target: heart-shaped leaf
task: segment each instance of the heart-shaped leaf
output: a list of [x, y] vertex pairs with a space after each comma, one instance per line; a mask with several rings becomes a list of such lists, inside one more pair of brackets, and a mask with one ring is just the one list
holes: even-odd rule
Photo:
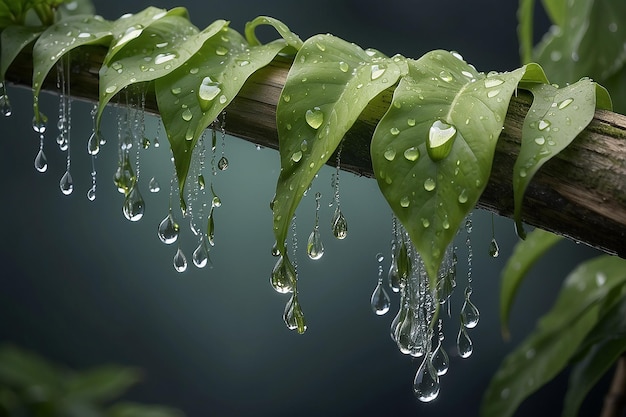
[[66, 54], [72, 50], [81, 46], [91, 44], [109, 44], [112, 38], [111, 23], [98, 16], [73, 16], [59, 22], [45, 30], [37, 40], [33, 48], [33, 92], [35, 117], [39, 118], [38, 100], [41, 87], [51, 68]]
[[575, 83], [560, 89], [552, 85], [546, 84], [536, 84], [525, 87], [532, 92], [534, 99], [525, 119], [522, 130], [522, 138], [520, 152], [514, 166], [513, 181], [515, 207], [514, 216], [518, 235], [523, 238], [525, 234], [523, 228], [521, 216], [523, 197], [529, 183], [541, 166], [568, 146], [575, 138], [589, 123], [593, 119], [596, 107], [596, 84], [588, 79], [583, 79]]
[[201, 48], [205, 41], [220, 31], [227, 23], [223, 20], [218, 20], [214, 22], [201, 32], [185, 18], [177, 15], [167, 15], [160, 18], [146, 28], [135, 38], [127, 42], [113, 57], [108, 65], [104, 64], [100, 71], [100, 87], [97, 121], [98, 126], [103, 109], [113, 96], [128, 85], [154, 80], [164, 76], [174, 71], [188, 60]]
[[287, 44], [284, 40], [280, 39], [267, 44], [250, 47], [239, 33], [225, 25], [220, 31], [205, 41], [201, 48], [183, 65], [169, 74], [155, 81], [155, 91], [159, 109], [172, 150], [179, 184], [181, 204], [184, 208], [183, 193], [194, 147], [202, 133], [217, 117], [238, 93], [245, 82], [254, 72], [270, 63]]
[[482, 417], [507, 417], [512, 415], [523, 400], [556, 375], [567, 365], [589, 333], [603, 316], [602, 312], [609, 306], [604, 305], [607, 301], [614, 302], [614, 298], [606, 296], [612, 291], [623, 286], [626, 282], [626, 267], [624, 259], [603, 255], [581, 264], [567, 277], [553, 307], [539, 322], [536, 328], [521, 345], [506, 357], [491, 382], [485, 394], [481, 411]]
[[466, 215], [473, 209], [489, 178], [496, 143], [502, 129], [510, 98], [526, 71], [527, 66], [508, 73], [479, 73], [456, 53], [438, 50], [427, 53], [417, 61], [409, 60], [409, 74], [402, 78], [394, 93], [392, 104], [377, 126], [371, 144], [372, 165], [380, 188], [395, 214], [407, 230], [423, 260], [433, 288], [438, 270], [447, 247], [453, 239]]
[[354, 44], [330, 35], [317, 35], [305, 41], [297, 55], [291, 68], [277, 107], [277, 124], [281, 162], [281, 170], [273, 203], [274, 231], [279, 251], [284, 254], [284, 244], [289, 225], [302, 196], [321, 167], [326, 163], [358, 116], [371, 100], [384, 90], [393, 86], [406, 66], [402, 57], [391, 59], [373, 50], [364, 50]]

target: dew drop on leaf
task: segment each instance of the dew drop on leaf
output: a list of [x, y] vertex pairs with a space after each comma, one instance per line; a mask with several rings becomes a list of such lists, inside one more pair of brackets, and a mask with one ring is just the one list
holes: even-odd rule
[[447, 157], [451, 150], [457, 133], [456, 127], [437, 119], [431, 126], [429, 130], [429, 134], [427, 144], [428, 153], [431, 159], [436, 162]]
[[324, 118], [323, 113], [319, 107], [315, 107], [306, 111], [305, 115], [305, 119], [307, 123], [310, 127], [314, 129], [318, 129], [322, 125]]

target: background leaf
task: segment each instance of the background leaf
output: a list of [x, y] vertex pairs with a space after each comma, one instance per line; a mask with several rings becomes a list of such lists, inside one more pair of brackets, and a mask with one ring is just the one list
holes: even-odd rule
[[550, 84], [536, 84], [526, 87], [532, 92], [534, 99], [524, 121], [522, 132], [521, 149], [513, 169], [513, 184], [515, 205], [514, 214], [518, 235], [523, 238], [524, 234], [521, 215], [523, 197], [527, 187], [537, 171], [549, 160], [569, 145], [594, 117], [596, 106], [596, 84], [588, 79], [583, 79], [575, 83], [559, 89]]
[[181, 417], [184, 415], [181, 411], [168, 407], [153, 405], [145, 405], [133, 403], [120, 403], [111, 407], [106, 414], [107, 417]]
[[484, 396], [480, 415], [487, 417], [504, 417], [511, 416], [523, 400], [555, 376], [567, 365], [589, 333], [603, 316], [602, 312], [609, 293], [616, 288], [623, 286], [626, 281], [626, 270], [623, 259], [606, 255], [603, 255], [581, 264], [567, 277], [556, 301], [552, 308], [539, 322], [535, 330], [512, 352], [506, 357], [491, 382]]
[[140, 374], [138, 370], [131, 368], [114, 365], [108, 365], [74, 374], [68, 380], [66, 385], [67, 397], [70, 401], [93, 402], [99, 403], [117, 398], [140, 380]]
[[356, 45], [330, 35], [316, 35], [305, 42], [299, 51], [291, 68], [276, 110], [281, 162], [281, 171], [278, 181], [273, 205], [274, 223], [274, 232], [279, 250], [284, 254], [284, 244], [289, 224], [304, 193], [321, 167], [326, 163], [358, 116], [371, 100], [381, 92], [395, 84], [401, 73], [404, 60], [399, 57], [390, 59], [373, 50], [365, 51]]
[[[402, 78], [393, 95], [392, 104], [377, 126], [371, 144], [372, 164], [380, 189], [395, 214], [407, 230], [423, 260], [433, 286], [444, 253], [467, 213], [473, 209], [489, 178], [496, 143], [501, 131], [510, 99], [525, 71], [525, 67], [509, 73], [479, 73], [456, 54], [445, 51], [431, 51], [417, 61], [409, 60], [409, 74]], [[448, 137], [447, 141], [434, 152], [431, 140]]]
[[508, 320], [509, 316], [517, 290], [523, 279], [531, 268], [550, 248], [563, 239], [563, 238], [542, 229], [535, 229], [523, 240], [519, 241], [516, 245], [512, 254], [507, 261], [501, 273], [500, 312], [500, 317], [502, 333], [505, 339], [509, 338]]
[[284, 40], [277, 40], [266, 45], [249, 47], [244, 38], [234, 30], [226, 26], [222, 20], [219, 32], [215, 29], [215, 35], [206, 40], [200, 49], [181, 67], [169, 74], [156, 80], [155, 91], [160, 112], [174, 157], [182, 205], [184, 187], [194, 148], [203, 131], [210, 125], [238, 93], [245, 82], [254, 72], [270, 63], [287, 44]]
[[2, 30], [0, 37], [1, 50], [0, 61], [0, 80], [4, 80], [6, 72], [13, 61], [22, 50], [34, 41], [42, 32], [44, 28], [38, 27], [16, 26], [11, 26]]

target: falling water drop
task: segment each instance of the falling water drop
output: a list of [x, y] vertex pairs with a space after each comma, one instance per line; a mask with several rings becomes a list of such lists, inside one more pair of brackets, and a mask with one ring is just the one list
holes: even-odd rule
[[315, 260], [320, 259], [324, 253], [324, 249], [320, 234], [318, 227], [315, 227], [311, 233], [308, 239], [307, 244], [307, 254], [310, 259]]
[[465, 292], [465, 299], [461, 311], [461, 322], [465, 327], [470, 328], [475, 328], [479, 321], [479, 311], [475, 305], [471, 302], [470, 297], [472, 291], [471, 287], [466, 287]]
[[123, 212], [125, 217], [129, 220], [134, 222], [140, 220], [143, 216], [145, 209], [145, 203], [141, 194], [138, 187], [137, 183], [135, 183], [128, 194], [125, 198], [123, 206]]
[[207, 240], [211, 246], [214, 246], [215, 232], [215, 225], [214, 221], [213, 210], [211, 209], [207, 222]]
[[67, 170], [63, 175], [60, 180], [59, 186], [60, 185], [61, 192], [65, 195], [70, 195], [73, 191], [73, 182], [72, 177], [69, 170]]
[[204, 268], [209, 262], [209, 254], [205, 238], [201, 238], [201, 240], [192, 255], [193, 264], [198, 268]]
[[294, 305], [294, 301], [295, 295], [292, 295], [286, 304], [283, 316], [284, 321], [289, 330], [293, 330], [297, 329], [297, 323], [295, 318]]
[[400, 292], [401, 288], [401, 282], [397, 266], [397, 253], [395, 242], [392, 244], [391, 259], [391, 263], [390, 268], [388, 274], [388, 284], [392, 291], [396, 293]]
[[468, 358], [473, 352], [473, 346], [472, 342], [467, 333], [465, 326], [461, 325], [457, 338], [457, 347], [460, 357], [464, 358]]
[[489, 246], [489, 250], [488, 252], [491, 257], [495, 258], [499, 256], [499, 246], [495, 238], [492, 238]]
[[445, 350], [442, 345], [444, 338], [444, 334], [440, 329], [439, 333], [437, 346], [432, 355], [431, 361], [436, 372], [438, 376], [442, 376], [446, 374], [449, 368], [449, 358]]
[[97, 133], [94, 130], [88, 140], [87, 151], [88, 149], [88, 154], [93, 156], [98, 154], [98, 153], [100, 149], [100, 140]]
[[89, 201], [94, 201], [96, 198], [96, 190], [94, 186], [91, 186], [87, 193], [87, 197]]
[[160, 185], [156, 179], [155, 177], [152, 177], [149, 182], [148, 187], [150, 192], [152, 193], [156, 193], [160, 191]]
[[440, 386], [439, 377], [431, 361], [430, 355], [425, 355], [424, 359], [418, 370], [414, 380], [413, 388], [415, 396], [422, 402], [429, 402], [437, 398], [440, 390]]
[[176, 271], [180, 273], [185, 272], [187, 268], [187, 261], [186, 257], [180, 247], [178, 247], [173, 259], [173, 265]]
[[348, 229], [347, 222], [344, 216], [339, 207], [336, 207], [333, 217], [331, 222], [333, 235], [338, 239], [343, 240], [347, 235]]
[[160, 223], [158, 227], [158, 236], [161, 241], [166, 244], [171, 244], [177, 241], [179, 231], [179, 225], [175, 221], [172, 214], [171, 209], [168, 214]]
[[217, 166], [219, 170], [223, 171], [227, 169], [229, 165], [229, 163], [228, 159], [224, 156], [222, 156], [219, 160]]
[[381, 277], [373, 292], [371, 297], [370, 302], [372, 309], [376, 315], [382, 315], [386, 314], [389, 310], [391, 305], [391, 301], [389, 296], [383, 286]]
[[294, 291], [296, 280], [296, 273], [293, 266], [287, 257], [280, 256], [275, 265], [271, 273], [270, 282], [275, 291], [282, 293], [289, 293]]
[[48, 165], [46, 156], [43, 150], [43, 149], [40, 148], [36, 156], [34, 161], [34, 165], [37, 171], [42, 173], [47, 171]]

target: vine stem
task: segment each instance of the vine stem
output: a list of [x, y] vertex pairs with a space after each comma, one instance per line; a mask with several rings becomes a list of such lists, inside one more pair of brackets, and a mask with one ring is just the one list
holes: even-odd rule
[[[589, 245], [605, 252], [626, 258], [626, 116], [598, 109], [594, 119], [569, 147], [547, 163], [540, 169], [527, 189], [522, 210], [523, 222]], [[278, 139], [276, 127], [276, 107], [292, 61], [280, 56], [250, 77], [228, 108], [229, 120], [228, 133], [262, 146], [278, 150]], [[498, 141], [489, 182], [478, 203], [479, 207], [507, 217], [513, 217], [513, 165], [519, 152], [523, 121], [531, 103], [531, 95], [521, 92], [511, 99], [503, 131]], [[369, 146], [376, 125], [390, 105], [393, 87], [382, 93], [371, 102], [344, 138], [341, 169], [368, 177], [373, 177]], [[81, 47], [72, 57], [72, 93], [75, 98], [98, 101], [98, 74], [106, 49], [98, 46]], [[7, 71], [7, 80], [15, 84], [31, 88], [32, 54], [23, 51]], [[157, 105], [152, 91], [146, 97], [146, 110], [157, 113]], [[54, 73], [51, 73], [42, 89], [55, 92]]]
[[622, 416], [624, 411], [626, 408], [626, 356], [622, 355], [616, 362], [615, 371], [610, 388], [604, 399], [604, 404], [600, 417], [618, 417]]

